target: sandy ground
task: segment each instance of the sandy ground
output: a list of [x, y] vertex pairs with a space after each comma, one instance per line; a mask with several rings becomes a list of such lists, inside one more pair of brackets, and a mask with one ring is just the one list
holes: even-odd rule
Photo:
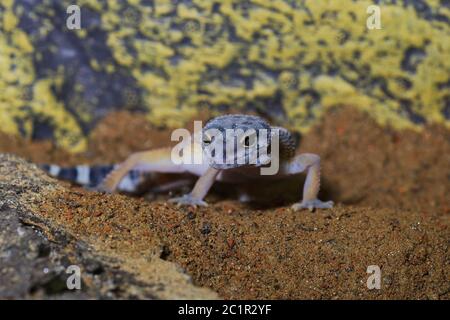
[[[423, 132], [404, 131], [400, 132], [378, 126], [367, 116], [350, 108], [333, 109], [309, 134], [302, 136], [299, 151], [319, 153], [322, 158], [323, 187], [320, 196], [323, 200], [333, 200], [338, 203], [334, 209], [327, 210], [292, 212], [289, 203], [298, 199], [303, 181], [290, 181], [284, 185], [259, 186], [256, 192], [269, 200], [264, 203], [245, 205], [234, 200], [232, 193], [220, 193], [228, 186], [223, 186], [206, 198], [212, 205], [207, 208], [178, 208], [165, 202], [169, 195], [158, 196], [152, 200], [121, 195], [106, 195], [63, 184], [65, 188], [48, 194], [37, 207], [38, 214], [65, 227], [68, 232], [126, 261], [133, 261], [135, 270], [144, 277], [151, 271], [146, 268], [146, 259], [136, 260], [136, 257], [158, 257], [177, 264], [191, 275], [196, 285], [211, 288], [224, 298], [277, 299], [319, 298], [323, 299], [362, 298], [450, 299], [449, 233], [450, 199], [450, 131], [438, 126], [426, 127]], [[34, 143], [6, 136], [0, 136], [0, 151], [15, 153], [34, 162], [55, 162], [61, 164], [114, 162], [123, 160], [130, 152], [167, 144], [169, 131], [152, 128], [136, 115], [117, 114], [103, 121], [92, 134], [89, 153], [75, 157], [59, 150], [47, 142]], [[367, 290], [368, 265], [379, 265], [382, 272], [381, 290]]]

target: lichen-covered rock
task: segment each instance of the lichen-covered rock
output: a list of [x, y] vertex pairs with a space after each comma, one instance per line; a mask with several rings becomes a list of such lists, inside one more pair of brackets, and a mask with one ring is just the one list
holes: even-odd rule
[[[254, 111], [295, 130], [306, 130], [330, 106], [350, 104], [367, 111], [382, 124], [389, 123], [398, 128], [419, 126], [430, 121], [449, 124], [450, 113], [449, 72], [450, 68], [449, 3], [443, 0], [359, 1], [221, 0], [160, 0], [76, 1], [81, 8], [81, 30], [68, 30], [66, 8], [73, 3], [69, 0], [4, 0], [0, 5], [0, 106], [1, 130], [38, 139], [53, 138], [60, 145], [73, 151], [86, 149], [86, 136], [98, 120], [114, 109], [142, 111], [151, 122], [160, 125], [177, 126], [206, 109], [219, 113], [229, 110]], [[381, 29], [370, 30], [366, 28], [367, 7], [376, 2], [381, 8]]]
[[[144, 279], [126, 268], [126, 264], [133, 261], [125, 261], [119, 257], [112, 256], [96, 247], [95, 241], [89, 242], [70, 233], [62, 224], [50, 219], [42, 207], [51, 192], [63, 192], [64, 188], [47, 176], [35, 166], [11, 155], [0, 154], [0, 299], [42, 298], [47, 299], [82, 299], [139, 298], [143, 299], [216, 298], [216, 294], [209, 290], [196, 287], [192, 284], [189, 277], [173, 264], [155, 257], [145, 265], [150, 274]], [[67, 279], [75, 273], [67, 268], [74, 265], [79, 267], [81, 272], [81, 290], [68, 290]]]

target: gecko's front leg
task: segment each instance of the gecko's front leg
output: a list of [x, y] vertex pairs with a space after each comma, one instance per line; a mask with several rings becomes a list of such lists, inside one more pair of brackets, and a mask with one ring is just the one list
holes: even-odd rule
[[121, 164], [111, 172], [107, 176], [98, 188], [100, 191], [115, 192], [122, 180], [130, 170], [138, 168], [144, 168], [143, 171], [150, 172], [173, 173], [183, 172], [184, 170], [183, 166], [175, 165], [171, 160], [171, 148], [161, 148], [148, 151], [137, 152], [131, 155]]
[[327, 209], [333, 207], [333, 202], [329, 201], [323, 202], [317, 198], [320, 187], [320, 158], [317, 154], [299, 154], [289, 162], [284, 169], [286, 173], [293, 174], [305, 171], [306, 169], [307, 174], [303, 189], [303, 196], [302, 201], [292, 205], [293, 210], [308, 209], [312, 211], [316, 208]]
[[220, 172], [220, 170], [210, 167], [197, 181], [193, 189], [190, 193], [180, 197], [170, 199], [169, 202], [175, 203], [179, 206], [183, 205], [200, 206], [207, 206], [207, 203], [203, 199], [206, 195], [213, 184], [217, 176]]

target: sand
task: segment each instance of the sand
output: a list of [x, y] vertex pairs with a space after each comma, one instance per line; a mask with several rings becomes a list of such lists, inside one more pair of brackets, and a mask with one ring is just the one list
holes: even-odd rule
[[[363, 298], [386, 299], [450, 299], [449, 234], [450, 198], [450, 131], [440, 126], [428, 126], [421, 132], [397, 131], [379, 126], [366, 115], [351, 108], [332, 109], [313, 130], [302, 137], [298, 151], [318, 153], [322, 158], [323, 187], [320, 196], [324, 200], [333, 200], [338, 204], [330, 210], [292, 212], [289, 204], [299, 198], [302, 181], [290, 181], [284, 185], [258, 186], [258, 192], [265, 196], [274, 194], [275, 199], [258, 204], [242, 204], [233, 199], [233, 193], [223, 193], [224, 185], [207, 197], [209, 208], [179, 208], [166, 202], [171, 195], [159, 195], [153, 199], [96, 193], [63, 183], [60, 190], [49, 192], [38, 206], [37, 214], [64, 227], [71, 234], [123, 260], [125, 269], [128, 260], [134, 262], [133, 269], [144, 278], [152, 271], [146, 268], [146, 260], [136, 258], [156, 256], [174, 263], [191, 275], [195, 285], [210, 288], [226, 299], [358, 299]], [[32, 142], [1, 135], [0, 151], [15, 153], [37, 163], [52, 162], [68, 165], [78, 163], [108, 163], [122, 160], [131, 152], [167, 144], [170, 130], [149, 127], [138, 115], [122, 114], [112, 115], [99, 124], [90, 139], [90, 149], [86, 154], [74, 156], [56, 148], [49, 142]], [[366, 271], [369, 265], [379, 265], [382, 273], [381, 290], [368, 290], [366, 283], [369, 276]]]

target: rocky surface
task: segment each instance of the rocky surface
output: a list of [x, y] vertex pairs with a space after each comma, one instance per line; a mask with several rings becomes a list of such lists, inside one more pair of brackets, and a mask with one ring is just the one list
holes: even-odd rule
[[[367, 111], [380, 123], [401, 127], [419, 127], [430, 122], [449, 123], [450, 114], [448, 40], [450, 11], [448, 1], [414, 0], [359, 1], [345, 0], [336, 1], [184, 0], [132, 1], [82, 0], [76, 1], [81, 11], [81, 30], [71, 30], [66, 27], [67, 9], [73, 0], [3, 0], [0, 5], [0, 89], [2, 96], [0, 103], [1, 130], [36, 140], [52, 139], [60, 146], [73, 151], [85, 151], [88, 135], [97, 123], [112, 111], [138, 111], [149, 121], [158, 126], [178, 127], [206, 112], [222, 113], [231, 111], [254, 112], [290, 129], [304, 132], [331, 106], [350, 104]], [[368, 6], [377, 3], [381, 11], [381, 29], [367, 30]]]
[[[96, 249], [95, 243], [90, 243], [71, 233], [61, 224], [56, 224], [43, 215], [40, 207], [50, 193], [60, 192], [64, 189], [33, 165], [11, 155], [0, 154], [0, 297], [8, 299], [35, 298], [57, 299], [122, 298], [168, 299], [185, 298], [215, 298], [216, 294], [210, 290], [197, 288], [191, 283], [190, 278], [177, 267], [171, 263], [160, 260], [158, 256], [152, 257], [147, 266], [152, 274], [144, 280], [139, 278], [132, 272], [123, 270], [121, 260]], [[66, 284], [68, 277], [74, 273], [65, 273], [70, 265], [80, 266], [82, 283], [81, 290], [69, 290]], [[148, 250], [159, 250], [149, 246]]]
[[[208, 200], [214, 204], [207, 208], [191, 209], [172, 206], [163, 201], [149, 201], [118, 195], [106, 195], [60, 184], [49, 178], [35, 166], [14, 156], [2, 154], [0, 158], [0, 196], [2, 200], [0, 214], [0, 298], [37, 298], [56, 299], [85, 298], [152, 298], [175, 299], [181, 298], [276, 299], [361, 299], [449, 299], [448, 238], [449, 215], [391, 208], [377, 209], [363, 206], [339, 205], [332, 209], [315, 212], [294, 212], [285, 206], [263, 210], [242, 205], [232, 201]], [[82, 290], [69, 291], [65, 284], [69, 275], [65, 272], [70, 264], [81, 267]], [[369, 290], [365, 284], [368, 278], [367, 269], [369, 265], [378, 265], [382, 270], [381, 290]]]

